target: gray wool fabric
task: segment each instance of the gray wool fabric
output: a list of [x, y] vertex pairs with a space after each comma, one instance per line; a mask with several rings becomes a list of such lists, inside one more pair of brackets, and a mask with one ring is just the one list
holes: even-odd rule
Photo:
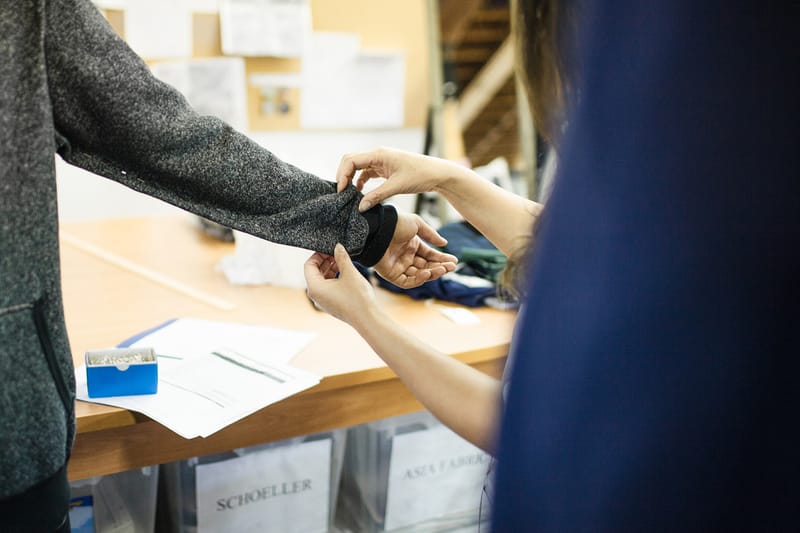
[[64, 160], [222, 224], [283, 244], [330, 252], [338, 241], [353, 253], [362, 250], [369, 231], [367, 220], [356, 211], [360, 195], [353, 187], [338, 195], [334, 185], [286, 164], [216, 118], [196, 115], [179, 93], [151, 76], [147, 67], [114, 32], [89, 0], [21, 0], [0, 2], [0, 380], [0, 502], [29, 488], [64, 467], [74, 435], [74, 393], [73, 370], [61, 302], [54, 153], [58, 153]]

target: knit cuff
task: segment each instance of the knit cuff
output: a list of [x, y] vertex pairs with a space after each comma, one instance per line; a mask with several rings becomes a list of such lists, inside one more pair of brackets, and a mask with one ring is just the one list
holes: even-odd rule
[[357, 254], [352, 256], [353, 260], [366, 267], [370, 267], [378, 263], [385, 253], [393, 237], [398, 218], [396, 209], [390, 205], [385, 205], [379, 204], [362, 213], [367, 221], [369, 229], [365, 244], [362, 250]]

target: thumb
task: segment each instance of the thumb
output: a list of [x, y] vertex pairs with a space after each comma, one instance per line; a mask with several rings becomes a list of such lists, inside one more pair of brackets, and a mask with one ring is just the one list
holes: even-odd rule
[[340, 275], [346, 270], [350, 270], [354, 269], [351, 259], [346, 249], [341, 243], [336, 243], [334, 250], [334, 256], [337, 265], [339, 269]]
[[359, 204], [359, 211], [363, 213], [379, 203], [395, 194], [391, 182], [387, 180], [387, 181], [364, 195]]
[[425, 222], [421, 217], [417, 217], [417, 224], [419, 237], [431, 244], [437, 246], [442, 246], [446, 245], [448, 241], [443, 237], [432, 227]]

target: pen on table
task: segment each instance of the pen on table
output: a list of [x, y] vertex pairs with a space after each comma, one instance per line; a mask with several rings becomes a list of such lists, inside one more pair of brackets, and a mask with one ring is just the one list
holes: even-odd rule
[[172, 355], [163, 354], [157, 353], [156, 356], [158, 357], [171, 359], [178, 360], [183, 360], [183, 358], [178, 356]]
[[212, 351], [211, 354], [216, 356], [228, 362], [238, 366], [242, 368], [262, 375], [275, 381], [279, 383], [285, 383], [285, 380], [268, 372], [264, 370], [253, 367], [219, 352], [217, 351]]

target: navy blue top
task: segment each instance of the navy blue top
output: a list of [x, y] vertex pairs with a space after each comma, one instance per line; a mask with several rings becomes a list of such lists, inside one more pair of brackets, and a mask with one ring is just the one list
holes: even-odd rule
[[539, 245], [530, 275], [532, 290], [523, 313], [500, 441], [493, 520], [494, 531], [800, 530], [800, 241], [800, 158], [797, 2], [770, 3], [681, 0], [589, 2], [582, 53], [584, 69], [581, 101], [572, 115], [554, 191], [542, 220]]

